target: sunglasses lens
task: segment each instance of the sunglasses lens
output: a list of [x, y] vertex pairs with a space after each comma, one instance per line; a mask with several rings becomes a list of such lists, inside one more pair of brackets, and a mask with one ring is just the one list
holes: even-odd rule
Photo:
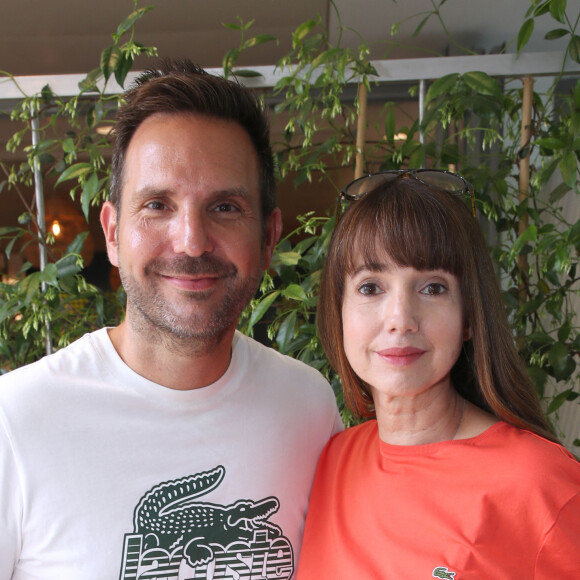
[[440, 171], [422, 170], [415, 173], [417, 178], [429, 185], [453, 194], [461, 194], [467, 191], [467, 183], [457, 176], [451, 173], [447, 173]]
[[343, 189], [339, 198], [339, 205], [337, 209], [337, 224], [339, 218], [341, 201], [343, 197], [347, 200], [352, 202], [360, 199], [380, 186], [388, 183], [400, 178], [414, 178], [428, 185], [447, 192], [452, 195], [460, 195], [469, 194], [471, 198], [472, 212], [474, 217], [476, 217], [474, 193], [473, 188], [468, 182], [458, 175], [446, 171], [425, 169], [418, 169], [416, 170], [400, 170], [380, 172], [359, 178], [348, 185]]
[[386, 172], [373, 174], [359, 178], [348, 185], [342, 192], [343, 196], [350, 201], [356, 201], [379, 186], [394, 180], [402, 174], [398, 171]]

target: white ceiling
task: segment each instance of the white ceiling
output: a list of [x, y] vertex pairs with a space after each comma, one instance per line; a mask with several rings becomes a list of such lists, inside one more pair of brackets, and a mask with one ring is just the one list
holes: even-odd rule
[[[391, 47], [393, 40], [412, 43], [425, 51], [454, 54], [459, 52], [445, 35], [442, 27], [435, 17], [429, 20], [418, 38], [410, 38], [421, 17], [404, 22], [396, 39], [390, 36], [391, 25], [412, 15], [432, 10], [432, 0], [334, 0], [260, 0], [150, 0], [154, 7], [137, 25], [137, 41], [158, 47], [161, 56], [186, 56], [206, 67], [220, 66], [222, 56], [239, 42], [238, 34], [222, 26], [222, 22], [234, 22], [239, 15], [245, 20], [256, 19], [250, 34], [271, 33], [280, 39], [279, 47], [269, 44], [252, 50], [240, 63], [246, 65], [271, 64], [290, 47], [291, 33], [299, 23], [318, 14], [336, 31], [337, 18], [333, 5], [337, 6], [343, 25], [358, 31], [371, 46], [373, 58], [393, 58], [427, 56], [428, 52]], [[101, 49], [111, 43], [111, 35], [119, 24], [133, 9], [133, 0], [0, 0], [0, 70], [16, 75], [82, 73], [96, 67]], [[440, 8], [444, 21], [458, 43], [472, 51], [488, 53], [506, 41], [509, 52], [515, 52], [515, 38], [530, 2], [526, 0], [449, 0]], [[543, 34], [555, 25], [548, 15], [537, 21], [536, 30], [528, 47], [528, 51], [557, 50], [562, 48], [563, 41], [543, 41]], [[573, 16], [576, 5], [580, 12], [580, 0], [568, 0], [568, 10]], [[357, 44], [356, 35], [347, 33], [343, 37], [346, 43]]]

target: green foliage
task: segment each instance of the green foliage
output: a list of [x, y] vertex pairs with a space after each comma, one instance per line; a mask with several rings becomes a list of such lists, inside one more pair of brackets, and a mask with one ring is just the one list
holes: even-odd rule
[[535, 26], [535, 19], [549, 16], [560, 25], [556, 28], [552, 29], [546, 33], [545, 39], [552, 40], [567, 38], [568, 42], [566, 50], [566, 55], [576, 62], [580, 63], [580, 36], [577, 32], [578, 26], [580, 19], [580, 12], [573, 13], [573, 5], [569, 12], [567, 0], [532, 0], [531, 5], [526, 14], [526, 19], [519, 30], [517, 38], [517, 51], [520, 52], [529, 41], [533, 34]]
[[[426, 106], [422, 127], [413, 119], [409, 126], [396, 127], [395, 103], [385, 103], [382, 118], [383, 139], [367, 143], [365, 150], [365, 170], [426, 166], [446, 169], [452, 164], [474, 184], [481, 223], [492, 230], [489, 246], [503, 284], [506, 306], [519, 348], [540, 396], [545, 398], [548, 413], [556, 413], [566, 401], [575, 401], [579, 394], [575, 373], [580, 351], [580, 336], [573, 302], [579, 295], [580, 224], [566, 218], [563, 207], [566, 195], [578, 194], [578, 160], [580, 156], [580, 81], [570, 95], [555, 95], [555, 83], [546, 95], [534, 94], [532, 137], [527, 146], [520, 147], [522, 91], [518, 81], [501, 82], [478, 70], [461, 75], [452, 74], [432, 82], [426, 96]], [[345, 83], [358, 77], [372, 91], [374, 70], [366, 59], [369, 49], [363, 42], [358, 51], [331, 45], [319, 19], [312, 19], [299, 26], [293, 34], [293, 50], [277, 64], [285, 73], [273, 91], [280, 101], [273, 113], [286, 119], [285, 141], [275, 144], [282, 178], [293, 173], [297, 186], [307, 180], [332, 180], [331, 168], [352, 168], [355, 154], [355, 127], [359, 102], [343, 98]], [[320, 369], [339, 391], [339, 382], [326, 360], [316, 334], [315, 311], [321, 267], [332, 226], [331, 218], [304, 216], [300, 229], [283, 240], [261, 298], [254, 301], [243, 328], [249, 332], [261, 320], [266, 322], [273, 346]], [[533, 3], [518, 36], [518, 50], [522, 49], [532, 36], [535, 18], [551, 17], [559, 24], [546, 38], [570, 37], [566, 54], [576, 60], [577, 22], [571, 22], [563, 0]], [[520, 202], [518, 161], [525, 156], [532, 158], [528, 199]], [[428, 18], [435, 17], [443, 23], [439, 9], [444, 2], [433, 3], [434, 10], [423, 15], [416, 31], [418, 35]], [[395, 134], [406, 134], [406, 140], [397, 143]], [[353, 420], [343, 408], [347, 424]], [[555, 386], [555, 392], [546, 389], [548, 382]], [[426, 136], [421, 144], [419, 130]]]
[[[119, 26], [112, 38], [113, 43], [102, 51], [99, 65], [80, 82], [78, 94], [71, 98], [59, 97], [46, 85], [38, 95], [25, 95], [11, 113], [11, 119], [22, 127], [7, 143], [8, 152], [24, 151], [25, 161], [12, 165], [0, 164], [4, 180], [0, 182], [0, 191], [15, 190], [22, 202], [23, 213], [19, 221], [20, 227], [0, 228], [0, 240], [5, 242], [4, 251], [8, 259], [22, 240], [46, 248], [48, 260], [42, 271], [29, 273], [31, 264], [25, 263], [17, 280], [0, 284], [0, 372], [31, 362], [45, 355], [48, 341], [58, 349], [91, 330], [118, 322], [123, 314], [124, 297], [105, 292], [87, 283], [82, 275], [83, 260], [81, 254], [87, 231], [76, 238], [61, 258], [53, 250], [54, 237], [38, 222], [33, 202], [28, 200], [26, 191], [34, 182], [34, 172], [37, 168], [44, 178], [56, 178], [56, 184], [68, 182], [71, 198], [80, 200], [87, 221], [90, 207], [100, 203], [108, 193], [108, 169], [104, 156], [111, 149], [108, 137], [98, 134], [97, 129], [113, 124], [113, 114], [120, 102], [120, 97], [106, 85], [113, 76], [122, 87], [137, 55], [155, 55], [155, 49], [144, 46], [134, 40], [134, 26], [151, 8], [139, 8], [134, 0], [134, 10]], [[36, 136], [36, 145], [23, 145], [32, 142]], [[63, 133], [63, 122], [67, 128]]]

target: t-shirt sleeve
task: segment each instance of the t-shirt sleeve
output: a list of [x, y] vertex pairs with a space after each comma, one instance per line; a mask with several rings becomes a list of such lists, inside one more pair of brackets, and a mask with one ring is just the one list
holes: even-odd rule
[[6, 431], [0, 414], [0, 580], [11, 580], [18, 556], [21, 536], [20, 527], [22, 508], [19, 477], [11, 443]]
[[580, 535], [580, 489], [562, 508], [554, 524], [547, 533], [538, 555], [535, 569], [534, 580], [573, 579], [580, 578], [580, 550], [578, 546]]

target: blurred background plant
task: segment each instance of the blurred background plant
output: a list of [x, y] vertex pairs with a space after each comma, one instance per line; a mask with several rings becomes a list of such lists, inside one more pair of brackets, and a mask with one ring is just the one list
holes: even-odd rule
[[[78, 87], [78, 94], [70, 98], [58, 97], [46, 85], [38, 95], [23, 95], [11, 113], [11, 118], [19, 128], [7, 143], [8, 152], [14, 153], [20, 149], [25, 153], [25, 161], [12, 164], [0, 163], [0, 191], [12, 189], [17, 191], [23, 211], [18, 220], [19, 226], [0, 227], [0, 240], [6, 241], [5, 252], [8, 260], [18, 244], [24, 257], [23, 265], [15, 278], [0, 283], [0, 373], [36, 360], [51, 351], [62, 347], [91, 330], [118, 322], [122, 316], [124, 301], [123, 290], [114, 293], [89, 284], [83, 275], [84, 259], [89, 234], [87, 224], [82, 218], [78, 234], [63, 247], [59, 244], [60, 226], [58, 221], [46, 224], [43, 217], [49, 213], [38, 209], [44, 201], [41, 184], [46, 180], [56, 180], [55, 186], [68, 181], [70, 197], [78, 202], [85, 220], [89, 219], [90, 208], [99, 204], [108, 194], [108, 168], [105, 157], [110, 150], [108, 134], [121, 96], [109, 90], [108, 83], [113, 77], [122, 88], [136, 56], [142, 54], [155, 55], [155, 48], [143, 46], [135, 40], [135, 25], [151, 8], [140, 8], [134, 0], [135, 9], [118, 27], [112, 38], [113, 42], [102, 51], [99, 66], [87, 74]], [[28, 192], [35, 184], [42, 190], [31, 198]], [[72, 204], [66, 207], [69, 214], [74, 211]]]

